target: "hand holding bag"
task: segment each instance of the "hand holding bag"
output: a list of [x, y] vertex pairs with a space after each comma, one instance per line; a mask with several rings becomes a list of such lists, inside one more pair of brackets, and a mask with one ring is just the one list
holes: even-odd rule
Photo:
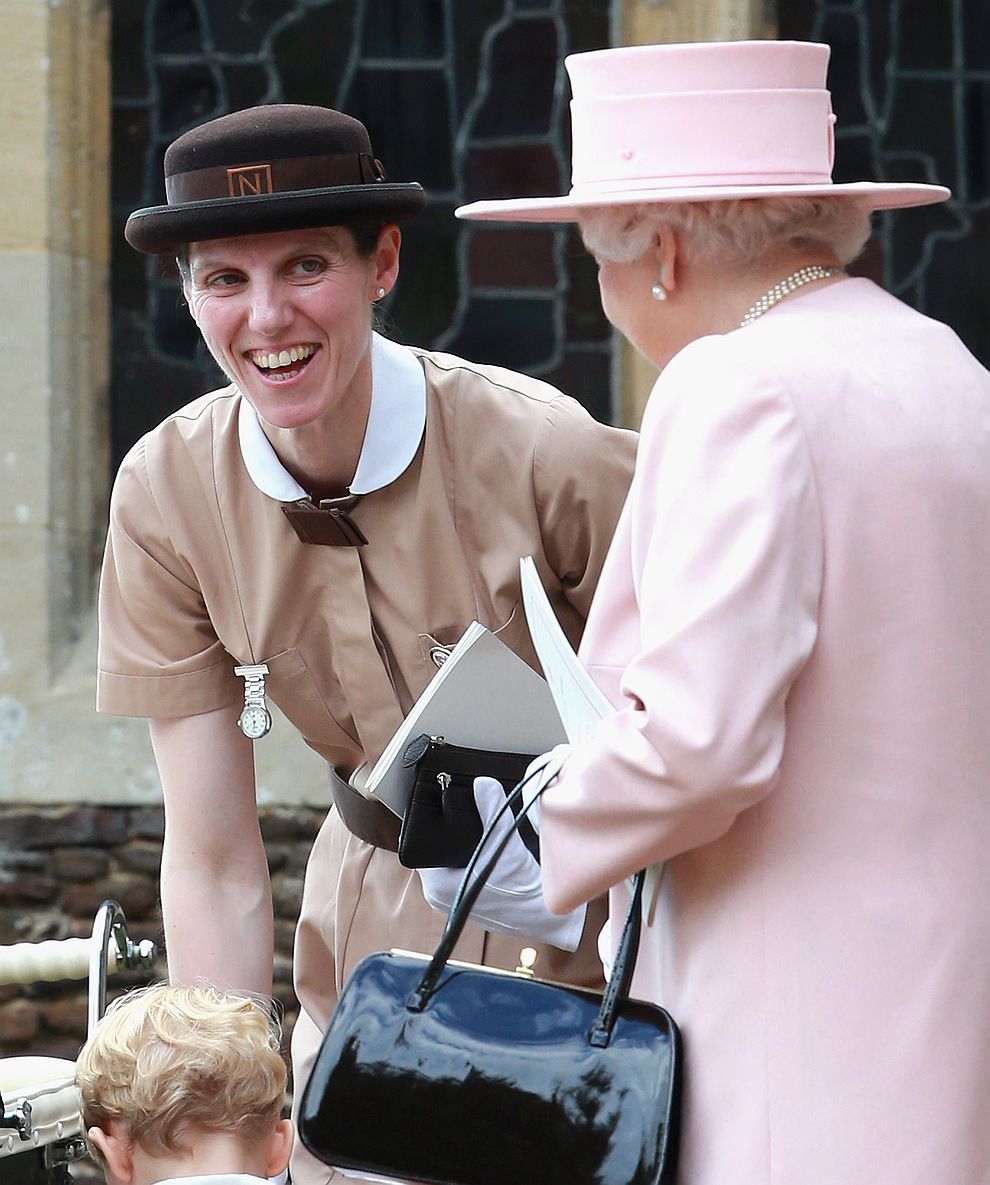
[[480, 888], [492, 871], [511, 829], [477, 878], [471, 878], [488, 834], [481, 841], [466, 871], [443, 934], [433, 957], [396, 951], [371, 955], [356, 968], [343, 990], [301, 1098], [298, 1127], [303, 1146], [324, 1163], [347, 1171], [442, 1185], [671, 1185], [675, 1173], [679, 1123], [681, 1051], [678, 1027], [661, 1007], [627, 998], [639, 942], [643, 873], [639, 873], [606, 993], [541, 981], [521, 966], [515, 973], [454, 962], [449, 958]]
[[[422, 734], [409, 743], [402, 756], [403, 767], [415, 767], [416, 775], [400, 830], [398, 853], [400, 863], [406, 868], [465, 868], [482, 837], [482, 823], [474, 798], [473, 785], [475, 776], [489, 776], [502, 783], [507, 797], [523, 776], [534, 755], [485, 750], [455, 745], [438, 736]], [[530, 823], [524, 819], [519, 829], [521, 838], [535, 858], [539, 860], [539, 840]]]

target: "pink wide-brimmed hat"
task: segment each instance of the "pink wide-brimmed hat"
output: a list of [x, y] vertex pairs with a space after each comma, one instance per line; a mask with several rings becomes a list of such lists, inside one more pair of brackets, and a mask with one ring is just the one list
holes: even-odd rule
[[785, 41], [749, 41], [635, 46], [572, 54], [565, 61], [572, 88], [572, 187], [568, 196], [477, 201], [456, 209], [459, 218], [535, 222], [574, 221], [581, 210], [602, 205], [783, 196], [843, 196], [859, 199], [872, 210], [914, 206], [946, 201], [951, 191], [935, 184], [857, 182], [833, 184], [834, 118], [825, 81], [830, 48], [825, 44]]

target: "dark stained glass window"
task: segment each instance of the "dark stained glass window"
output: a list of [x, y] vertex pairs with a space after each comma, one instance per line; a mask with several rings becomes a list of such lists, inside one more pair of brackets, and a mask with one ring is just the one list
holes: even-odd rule
[[187, 128], [231, 110], [266, 102], [302, 102], [337, 107], [363, 119], [392, 180], [420, 180], [431, 198], [427, 211], [404, 228], [401, 280], [385, 305], [388, 331], [398, 339], [524, 370], [575, 394], [599, 419], [611, 418], [610, 335], [599, 306], [593, 265], [570, 228], [457, 223], [454, 206], [478, 197], [554, 194], [569, 187], [568, 89], [561, 61], [566, 54], [609, 44], [609, 0], [243, 0], [116, 0], [113, 6], [113, 448], [115, 465], [135, 438], [183, 403], [222, 381], [184, 306], [177, 278], [126, 246], [122, 225], [133, 208], [163, 203], [162, 160], [167, 143]]
[[984, 365], [990, 364], [990, 174], [990, 7], [985, 0], [944, 0], [920, 5], [912, 0], [779, 0], [779, 37], [825, 41], [833, 47], [828, 79], [837, 116], [835, 179], [938, 182], [953, 189], [953, 198], [945, 204], [878, 216], [875, 238], [857, 267], [918, 309], [950, 324]]

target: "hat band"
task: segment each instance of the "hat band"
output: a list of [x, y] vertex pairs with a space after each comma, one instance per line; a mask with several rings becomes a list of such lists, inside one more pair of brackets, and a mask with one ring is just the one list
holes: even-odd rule
[[700, 188], [715, 190], [722, 188], [796, 186], [832, 186], [833, 180], [830, 174], [777, 172], [764, 171], [756, 173], [731, 173], [680, 174], [676, 176], [644, 177], [629, 181], [608, 180], [579, 183], [572, 186], [568, 196], [575, 199], [608, 195], [621, 197], [639, 192], [653, 194], [683, 189]]
[[378, 183], [386, 179], [383, 166], [373, 157], [363, 152], [275, 159], [228, 167], [219, 166], [178, 173], [165, 178], [166, 199], [170, 206], [212, 199], [252, 197], [268, 194], [285, 193], [342, 186]]
[[828, 91], [818, 89], [702, 92], [571, 101], [573, 131], [572, 184], [575, 190], [610, 189], [639, 189], [714, 184], [817, 184], [830, 182], [834, 148], [832, 111]]

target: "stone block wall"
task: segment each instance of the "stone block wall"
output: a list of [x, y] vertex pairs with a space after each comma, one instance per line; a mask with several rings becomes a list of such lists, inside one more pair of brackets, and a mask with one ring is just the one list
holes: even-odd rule
[[[166, 976], [158, 887], [164, 819], [161, 806], [128, 807], [91, 805], [0, 806], [0, 945], [90, 935], [96, 911], [105, 899], [112, 898], [123, 906], [132, 940], [153, 939], [160, 953], [152, 972], [113, 973], [108, 984], [108, 1000], [122, 991]], [[274, 993], [284, 1009], [284, 1047], [285, 1055], [298, 1009], [291, 982], [292, 940], [301, 898], [306, 859], [326, 811], [304, 806], [266, 806], [258, 810], [271, 873], [275, 921]], [[46, 1055], [74, 1060], [86, 1035], [87, 991], [85, 982], [0, 986], [0, 1056]], [[73, 1178], [81, 1185], [103, 1185], [103, 1174], [87, 1160], [73, 1165]]]
[[[151, 974], [125, 973], [111, 976], [108, 997], [128, 987], [165, 976], [158, 885], [164, 817], [162, 807], [64, 806], [0, 806], [0, 944], [90, 935], [97, 907], [108, 897], [120, 902], [126, 915], [129, 933], [135, 941], [151, 937], [159, 947], [159, 958]], [[292, 937], [299, 907], [306, 859], [325, 812], [318, 808], [269, 806], [259, 812], [271, 872], [275, 917], [275, 994], [285, 1010], [286, 1049], [298, 1008], [291, 984]], [[74, 1059], [85, 1036], [87, 1010], [86, 983], [65, 981], [58, 983], [0, 987], [0, 1056], [44, 1055]]]

